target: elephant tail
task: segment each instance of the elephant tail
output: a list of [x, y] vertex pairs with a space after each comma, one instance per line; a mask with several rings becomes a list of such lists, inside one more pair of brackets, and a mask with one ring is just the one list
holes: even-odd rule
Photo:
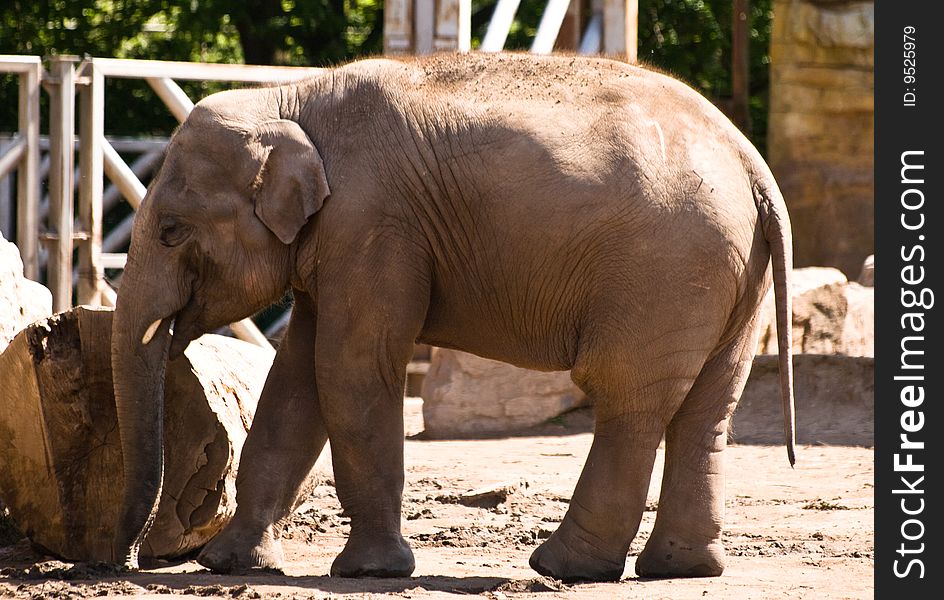
[[765, 176], [754, 182], [754, 196], [760, 216], [764, 234], [770, 249], [776, 310], [776, 322], [779, 356], [779, 368], [781, 399], [783, 411], [785, 439], [788, 457], [791, 467], [795, 464], [796, 431], [792, 347], [792, 297], [790, 283], [793, 264], [793, 258], [791, 226], [784, 199], [773, 177], [765, 168]]

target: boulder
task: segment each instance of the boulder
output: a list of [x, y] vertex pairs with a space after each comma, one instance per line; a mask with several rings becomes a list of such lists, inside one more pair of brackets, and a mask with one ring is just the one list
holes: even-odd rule
[[[798, 444], [822, 444], [874, 446], [874, 358], [837, 355], [801, 355], [794, 356], [797, 438]], [[729, 427], [729, 438], [732, 442], [779, 445], [784, 441], [782, 409], [780, 398], [778, 361], [776, 355], [755, 356], [751, 373]]]
[[[37, 545], [66, 560], [111, 561], [111, 543], [123, 489], [122, 458], [113, 393], [110, 356], [112, 310], [80, 307], [34, 323], [18, 334], [0, 357], [0, 496], [23, 532]], [[208, 334], [190, 344], [183, 357], [168, 364], [165, 386], [165, 479], [157, 517], [141, 551], [142, 556], [177, 557], [200, 547], [225, 525], [235, 510], [235, 477], [241, 448], [251, 423], [258, 397], [273, 357], [273, 351], [233, 339]]]
[[422, 385], [423, 413], [426, 435], [433, 438], [471, 437], [520, 430], [542, 423], [584, 403], [586, 397], [571, 380], [569, 372], [541, 372], [524, 369], [462, 352], [437, 348], [432, 353], [431, 365]]
[[[535, 372], [453, 350], [436, 349], [422, 386], [423, 414], [427, 436], [437, 438], [470, 437], [514, 432], [537, 425], [587, 402], [583, 394], [571, 380], [569, 372]], [[792, 331], [795, 354], [831, 354], [862, 357], [874, 357], [874, 288], [850, 282], [842, 272], [834, 268], [811, 267], [792, 271], [793, 312]], [[761, 334], [756, 353], [777, 355], [774, 299], [772, 290], [765, 300], [761, 315]], [[814, 369], [817, 365], [809, 364], [805, 368]], [[779, 410], [779, 401], [772, 404]]]
[[[811, 267], [792, 271], [793, 312], [793, 342], [795, 354], [840, 354], [852, 356], [874, 356], [874, 288], [849, 282], [841, 271], [833, 268]], [[761, 334], [757, 354], [777, 354], [777, 345], [774, 298], [772, 289], [765, 299], [761, 315]]]
[[0, 353], [7, 346], [17, 332], [34, 321], [52, 314], [52, 299], [50, 291], [42, 285], [24, 277], [22, 261], [17, 247], [13, 243], [6, 241], [0, 234]]

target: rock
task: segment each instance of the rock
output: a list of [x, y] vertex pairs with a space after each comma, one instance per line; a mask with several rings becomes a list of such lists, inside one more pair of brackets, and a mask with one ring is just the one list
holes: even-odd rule
[[865, 259], [859, 276], [857, 281], [861, 285], [867, 287], [874, 287], [874, 255], [870, 255]]
[[571, 380], [569, 372], [541, 372], [518, 368], [501, 362], [486, 359], [458, 351], [437, 348], [433, 351], [431, 365], [422, 385], [423, 411], [426, 435], [432, 438], [466, 437], [515, 431], [536, 425], [581, 405], [586, 397]]
[[[874, 288], [848, 282], [842, 272], [833, 268], [812, 267], [794, 270], [792, 276], [793, 312], [793, 341], [795, 354], [842, 354], [852, 356], [874, 356]], [[758, 346], [757, 354], [777, 354], [777, 346], [774, 299], [772, 289], [765, 299], [761, 315], [761, 335]]]
[[[0, 495], [23, 532], [35, 543], [60, 558], [87, 561], [111, 561], [111, 540], [123, 489], [122, 461], [111, 378], [110, 346], [112, 310], [79, 308], [37, 322], [19, 333], [0, 358]], [[272, 351], [231, 338], [209, 335], [192, 342], [181, 359], [168, 364], [165, 386], [165, 480], [157, 517], [141, 551], [143, 556], [176, 557], [200, 547], [226, 524], [235, 510], [235, 478], [241, 447], [250, 426], [259, 395], [273, 357]]]
[[[824, 444], [874, 446], [874, 358], [833, 355], [798, 355], [794, 357], [795, 373], [795, 395], [797, 422], [797, 441], [801, 444]], [[779, 445], [784, 439], [777, 356], [766, 355], [755, 357], [751, 373], [743, 394], [729, 426], [729, 438], [732, 442]]]
[[461, 494], [449, 494], [436, 497], [437, 501], [448, 504], [453, 503], [475, 508], [481, 508], [492, 509], [507, 501], [509, 497], [515, 494], [523, 494], [530, 485], [526, 480], [496, 484], [471, 490]]
[[0, 353], [7, 346], [17, 332], [34, 321], [52, 314], [52, 300], [50, 291], [41, 284], [25, 278], [23, 274], [23, 266], [18, 249], [13, 243], [6, 241], [0, 234]]

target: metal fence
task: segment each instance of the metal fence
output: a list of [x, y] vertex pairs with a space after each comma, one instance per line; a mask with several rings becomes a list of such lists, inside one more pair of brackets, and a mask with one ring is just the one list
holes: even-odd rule
[[40, 83], [43, 72], [40, 57], [0, 55], [0, 73], [15, 74], [18, 78], [18, 123], [16, 135], [0, 152], [0, 182], [15, 170], [17, 177], [16, 204], [16, 228], [18, 233], [16, 241], [24, 264], [24, 272], [27, 277], [36, 281], [39, 277], [38, 249], [39, 165]]
[[[127, 255], [116, 251], [126, 244], [134, 215], [127, 217], [103, 237], [103, 213], [124, 199], [136, 210], [147, 191], [141, 179], [155, 168], [165, 140], [131, 142], [110, 140], [104, 136], [106, 112], [104, 88], [106, 78], [135, 78], [145, 80], [179, 122], [185, 119], [195, 104], [174, 80], [220, 81], [246, 83], [283, 83], [305, 78], [321, 71], [315, 68], [191, 63], [59, 56], [51, 58], [45, 71], [39, 57], [0, 55], [0, 72], [19, 75], [19, 126], [17, 134], [0, 146], [0, 184], [14, 171], [16, 175], [16, 242], [22, 255], [26, 277], [39, 281], [42, 265], [46, 271], [46, 283], [52, 293], [54, 311], [71, 308], [74, 294], [78, 304], [114, 306], [116, 293], [105, 278], [105, 269], [122, 269]], [[266, 346], [268, 341], [250, 319], [230, 325], [236, 337]], [[49, 138], [40, 138], [39, 89], [49, 94]], [[140, 155], [130, 166], [120, 152]], [[41, 182], [45, 176], [49, 200], [42, 197]], [[112, 183], [106, 188], [105, 177]], [[41, 162], [44, 150], [49, 152]]]

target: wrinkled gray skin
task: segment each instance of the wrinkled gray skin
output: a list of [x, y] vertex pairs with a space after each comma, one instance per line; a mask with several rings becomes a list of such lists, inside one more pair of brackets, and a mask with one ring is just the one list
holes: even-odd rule
[[344, 576], [403, 576], [413, 572], [414, 558], [400, 531], [403, 460], [402, 390], [415, 339], [539, 370], [572, 370], [573, 380], [591, 397], [596, 415], [593, 445], [564, 521], [530, 558], [537, 572], [565, 580], [617, 580], [641, 518], [657, 446], [666, 435], [666, 465], [656, 525], [635, 567], [640, 575], [707, 576], [722, 573], [723, 465], [727, 421], [745, 384], [758, 334], [758, 311], [773, 274], [778, 307], [783, 397], [791, 462], [793, 430], [787, 287], [791, 261], [789, 222], [782, 198], [766, 165], [742, 135], [709, 102], [668, 76], [616, 62], [568, 57], [466, 55], [436, 57], [405, 63], [377, 60], [353, 63], [296, 85], [224, 92], [202, 100], [172, 139], [163, 168], [139, 211], [115, 317], [113, 365], [126, 473], [124, 503], [115, 544], [115, 559], [135, 566], [138, 546], [154, 513], [162, 478], [162, 381], [165, 363], [199, 335], [257, 312], [292, 288], [296, 302], [292, 320], [269, 375], [240, 461], [236, 515], [197, 560], [215, 571], [281, 567], [284, 558], [276, 532], [327, 439], [331, 440], [338, 497], [351, 522], [351, 535], [330, 574]]

